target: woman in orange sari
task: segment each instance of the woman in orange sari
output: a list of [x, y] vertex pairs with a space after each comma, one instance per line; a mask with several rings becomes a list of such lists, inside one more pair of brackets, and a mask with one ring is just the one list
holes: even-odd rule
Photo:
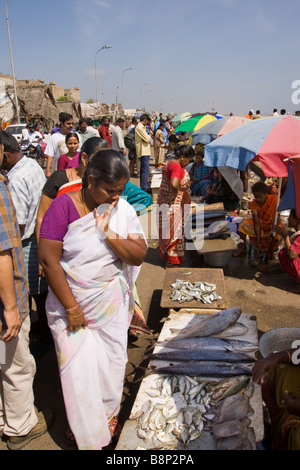
[[188, 145], [177, 145], [174, 149], [174, 157], [167, 161], [163, 167], [162, 172], [162, 180], [158, 196], [157, 205], [157, 215], [159, 234], [159, 249], [161, 257], [165, 256], [168, 265], [179, 265], [183, 263], [184, 259], [184, 227], [185, 221], [189, 214], [189, 207], [191, 202], [190, 187], [190, 178], [185, 168], [193, 159], [194, 155], [194, 151], [192, 147]]
[[[250, 205], [252, 215], [252, 219], [243, 219], [239, 225], [239, 233], [243, 243], [234, 256], [247, 255], [246, 237], [249, 237], [250, 241], [257, 251], [256, 257], [252, 265], [257, 265], [263, 256], [264, 255], [271, 255], [279, 245], [281, 238], [279, 234], [273, 235], [273, 227], [277, 206], [277, 195], [272, 195], [268, 194], [268, 186], [261, 182], [253, 184], [252, 190], [254, 198]], [[278, 225], [282, 225], [279, 220]]]

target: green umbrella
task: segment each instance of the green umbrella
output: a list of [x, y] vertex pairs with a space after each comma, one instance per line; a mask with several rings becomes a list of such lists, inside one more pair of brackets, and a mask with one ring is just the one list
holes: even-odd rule
[[206, 124], [212, 121], [216, 120], [216, 117], [208, 114], [207, 115], [203, 115], [195, 117], [193, 117], [183, 122], [177, 127], [176, 127], [172, 133], [176, 134], [180, 132], [186, 132], [184, 133], [194, 132]]

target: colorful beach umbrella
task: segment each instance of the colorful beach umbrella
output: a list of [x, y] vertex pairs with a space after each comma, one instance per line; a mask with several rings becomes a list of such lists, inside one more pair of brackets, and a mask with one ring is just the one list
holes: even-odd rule
[[189, 112], [185, 112], [177, 115], [173, 118], [171, 120], [172, 125], [175, 127], [176, 127], [183, 121], [190, 118], [191, 117], [191, 113]]
[[300, 154], [300, 120], [293, 116], [289, 115], [285, 115], [252, 121], [237, 128], [220, 137], [205, 147], [205, 165], [210, 166], [229, 166], [244, 171], [250, 161], [254, 159], [260, 161], [263, 171], [266, 177], [272, 176], [283, 177], [288, 176], [288, 162], [286, 159]]
[[218, 120], [215, 118], [217, 117], [208, 114], [191, 118], [181, 123], [172, 133], [175, 134], [182, 132], [188, 133], [195, 132], [203, 126], [210, 122]]
[[250, 121], [250, 120], [244, 117], [236, 116], [228, 116], [209, 123], [204, 126], [192, 135], [193, 140], [191, 144], [196, 145], [200, 143], [204, 145], [208, 144], [217, 138], [238, 127]]

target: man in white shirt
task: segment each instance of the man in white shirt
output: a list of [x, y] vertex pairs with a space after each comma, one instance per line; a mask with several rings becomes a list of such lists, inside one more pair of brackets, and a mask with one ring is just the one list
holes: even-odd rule
[[112, 132], [112, 149], [118, 152], [125, 158], [126, 158], [126, 148], [124, 142], [123, 132], [125, 121], [123, 118], [118, 118], [116, 125], [113, 129]]
[[45, 154], [47, 161], [45, 176], [47, 178], [51, 176], [51, 166], [54, 158], [55, 164], [55, 168], [56, 170], [58, 160], [60, 156], [65, 154], [69, 151], [65, 143], [65, 138], [68, 133], [72, 131], [74, 124], [72, 115], [65, 113], [60, 113], [60, 128], [61, 132], [59, 132], [52, 134], [45, 150]]
[[146, 126], [150, 125], [151, 119], [147, 114], [143, 114], [140, 118], [140, 122], [136, 125], [135, 132], [136, 154], [139, 160], [140, 164], [140, 187], [143, 191], [147, 192], [148, 188], [149, 166], [150, 162], [151, 148], [151, 135], [147, 131]]
[[28, 140], [30, 145], [31, 144], [33, 147], [37, 147], [39, 144], [43, 139], [42, 134], [36, 130], [36, 124], [32, 123], [28, 125], [28, 132], [26, 136], [22, 138], [22, 142], [26, 140]]
[[86, 118], [87, 126], [87, 130], [91, 132], [92, 132], [95, 137], [100, 137], [98, 129], [97, 129], [94, 127], [92, 118]]

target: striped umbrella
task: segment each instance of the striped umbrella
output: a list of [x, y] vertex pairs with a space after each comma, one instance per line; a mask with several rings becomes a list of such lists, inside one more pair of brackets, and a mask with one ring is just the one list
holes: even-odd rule
[[193, 145], [196, 145], [200, 143], [204, 145], [208, 144], [217, 138], [238, 127], [248, 122], [250, 122], [248, 118], [237, 116], [228, 116], [209, 123], [204, 126], [192, 135], [193, 141]]
[[182, 132], [189, 133], [195, 132], [203, 126], [210, 122], [215, 121], [218, 119], [214, 116], [207, 114], [208, 115], [203, 115], [191, 118], [183, 122], [175, 129], [174, 129], [172, 133], [175, 134]]

